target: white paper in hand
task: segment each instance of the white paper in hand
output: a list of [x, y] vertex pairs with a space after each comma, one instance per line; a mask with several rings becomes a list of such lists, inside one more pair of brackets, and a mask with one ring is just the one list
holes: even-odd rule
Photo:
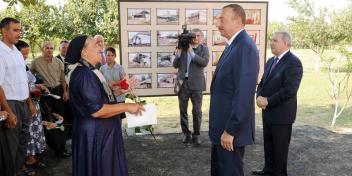
[[126, 111], [127, 120], [127, 124], [128, 128], [139, 127], [139, 126], [152, 125], [157, 124], [157, 119], [156, 106], [153, 104], [148, 104], [143, 106], [145, 109], [141, 116], [136, 116], [127, 112]]

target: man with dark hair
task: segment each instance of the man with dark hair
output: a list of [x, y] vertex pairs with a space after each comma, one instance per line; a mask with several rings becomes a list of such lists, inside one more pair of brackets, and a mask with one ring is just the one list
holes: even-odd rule
[[69, 43], [69, 41], [67, 40], [62, 40], [60, 43], [59, 48], [59, 52], [60, 52], [56, 57], [62, 61], [64, 64], [65, 62], [65, 60], [68, 47]]
[[[175, 86], [175, 92], [178, 96], [179, 104], [180, 119], [181, 127], [183, 135], [182, 142], [186, 144], [193, 142], [198, 147], [201, 143], [199, 138], [201, 125], [202, 115], [202, 111], [201, 109], [202, 105], [203, 95], [202, 91], [204, 91], [206, 87], [205, 82], [204, 69], [207, 65], [209, 61], [209, 51], [206, 45], [204, 45], [201, 43], [203, 39], [203, 34], [201, 30], [196, 28], [191, 31], [195, 36], [192, 40], [190, 44], [189, 48], [183, 49], [178, 49], [175, 60], [173, 62], [173, 66], [178, 69], [177, 78], [177, 82]], [[191, 100], [193, 107], [192, 111], [193, 123], [193, 134], [189, 128], [187, 108], [188, 109], [188, 101]]]
[[240, 5], [234, 4], [223, 7], [220, 17], [216, 24], [222, 36], [228, 39], [227, 45], [220, 58], [213, 76], [210, 92], [211, 96], [209, 118], [209, 135], [212, 143], [211, 162], [211, 176], [244, 176], [243, 165], [243, 160], [245, 149], [245, 145], [249, 145], [254, 143], [255, 117], [255, 103], [254, 98], [258, 72], [259, 72], [259, 56], [257, 47], [253, 40], [246, 32], [244, 28], [245, 24], [245, 11]]
[[[8, 148], [12, 151], [4, 151], [0, 152], [0, 159], [3, 152], [8, 152], [12, 158], [7, 158], [8, 162], [2, 163], [6, 165], [1, 165], [1, 168], [15, 168], [17, 174], [24, 174], [20, 172], [23, 170], [27, 175], [36, 174], [25, 169], [24, 164], [28, 142], [28, 138], [29, 132], [28, 128], [29, 120], [29, 109], [32, 116], [36, 114], [35, 109], [29, 96], [29, 91], [27, 75], [25, 67], [26, 65], [22, 55], [14, 45], [20, 39], [21, 33], [21, 25], [19, 21], [12, 18], [4, 18], [1, 22], [0, 26], [1, 28], [2, 38], [0, 42], [0, 85], [2, 88], [5, 95], [0, 95], [8, 101], [1, 102], [5, 110], [9, 113], [9, 117], [7, 119], [7, 126], [3, 125], [0, 127], [0, 131], [8, 143], [1, 143], [0, 146], [1, 150]], [[16, 117], [17, 119], [17, 125], [16, 122]]]

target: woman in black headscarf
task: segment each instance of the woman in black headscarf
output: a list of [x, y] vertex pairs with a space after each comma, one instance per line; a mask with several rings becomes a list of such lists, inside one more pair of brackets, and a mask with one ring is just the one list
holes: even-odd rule
[[123, 112], [129, 112], [135, 114], [139, 114], [144, 110], [143, 107], [137, 104], [123, 103], [117, 104], [114, 96], [101, 73], [95, 69], [95, 65], [100, 61], [99, 51], [96, 42], [93, 38], [86, 36], [78, 36], [70, 42], [66, 58], [69, 63], [74, 64], [73, 69], [69, 74], [69, 94], [70, 100], [74, 114], [73, 132], [72, 141], [72, 157], [73, 176], [126, 176], [128, 175], [121, 128], [121, 120], [119, 114]]

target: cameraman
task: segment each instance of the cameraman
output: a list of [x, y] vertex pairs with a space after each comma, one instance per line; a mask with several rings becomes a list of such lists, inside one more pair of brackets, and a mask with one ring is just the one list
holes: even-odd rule
[[[178, 68], [178, 70], [175, 88], [175, 92], [177, 93], [179, 101], [180, 117], [180, 121], [183, 134], [182, 142], [186, 144], [191, 142], [192, 139], [195, 145], [200, 145], [200, 141], [199, 139], [202, 113], [201, 109], [203, 96], [202, 91], [205, 91], [206, 88], [204, 72], [204, 67], [206, 67], [209, 61], [209, 51], [207, 47], [201, 43], [203, 39], [203, 34], [201, 30], [196, 28], [191, 31], [196, 36], [191, 38], [190, 44], [188, 49], [182, 49], [178, 48], [177, 51], [176, 57], [173, 63], [173, 67]], [[190, 98], [193, 106], [192, 112], [193, 118], [193, 135], [189, 129], [187, 109], [189, 100]]]

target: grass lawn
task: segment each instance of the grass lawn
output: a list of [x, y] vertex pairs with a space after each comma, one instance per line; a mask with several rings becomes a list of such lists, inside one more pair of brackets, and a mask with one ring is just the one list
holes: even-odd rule
[[[318, 126], [331, 129], [330, 125], [334, 111], [333, 101], [329, 96], [329, 85], [327, 72], [315, 72], [313, 71], [316, 55], [311, 50], [298, 50], [292, 49], [292, 52], [296, 54], [302, 61], [304, 68], [304, 73], [301, 85], [298, 94], [298, 110], [296, 124], [306, 124]], [[170, 123], [179, 123], [179, 118], [178, 101], [176, 96], [168, 96], [166, 97], [150, 97], [142, 98], [147, 100], [148, 103], [154, 103], [157, 105], [159, 122]], [[338, 119], [335, 128], [352, 128], [352, 114], [351, 101], [347, 108]], [[203, 99], [203, 124], [207, 126], [210, 99], [209, 95], [205, 95]], [[256, 123], [261, 124], [261, 112], [257, 107]], [[173, 126], [178, 128], [180, 124], [167, 124]], [[333, 55], [338, 53], [330, 51], [328, 53]], [[191, 107], [189, 104], [189, 114], [191, 114]], [[268, 58], [272, 55], [268, 54]], [[266, 53], [270, 53], [270, 49], [269, 51]]]

